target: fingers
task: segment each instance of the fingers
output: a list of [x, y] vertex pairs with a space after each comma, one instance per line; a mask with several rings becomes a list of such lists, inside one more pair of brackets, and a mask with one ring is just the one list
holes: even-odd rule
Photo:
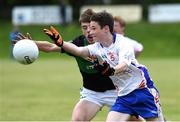
[[104, 66], [108, 66], [109, 65], [106, 60], [105, 62], [104, 60], [103, 65]]
[[107, 75], [106, 74], [110, 68], [111, 67], [105, 67], [105, 68], [102, 72], [103, 75]]
[[48, 35], [48, 36], [52, 36], [53, 34], [50, 30], [46, 29], [43, 29], [44, 33]]
[[[54, 37], [60, 39], [60, 41], [61, 41], [61, 37], [58, 31], [52, 26], [50, 26], [50, 31], [56, 36]], [[61, 42], [60, 42], [60, 43], [61, 43]]]
[[60, 34], [59, 33], [53, 26], [50, 26], [51, 33], [52, 32], [56, 34]]
[[26, 37], [31, 40], [32, 40], [32, 38], [30, 34], [28, 33], [26, 33]]
[[100, 65], [98, 59], [96, 59], [98, 58], [94, 59], [94, 63]]
[[44, 29], [44, 33], [46, 33], [48, 35], [53, 36], [53, 34], [56, 36], [60, 35], [59, 36], [59, 38], [62, 39], [62, 38], [58, 31], [52, 26], [50, 26], [50, 30], [46, 29]]
[[13, 40], [12, 43], [14, 45], [20, 40]]
[[43, 29], [44, 33], [50, 37], [53, 42], [54, 40], [54, 42], [57, 46], [62, 47], [63, 45], [63, 41], [61, 36], [57, 30], [52, 26], [51, 25], [49, 30], [47, 29]]
[[98, 60], [97, 59], [95, 55], [93, 55], [89, 56], [89, 57], [92, 63], [94, 63]]
[[18, 40], [26, 39], [26, 38], [22, 33], [18, 33], [18, 35], [16, 36]]
[[21, 33], [18, 33], [17, 37], [16, 35], [17, 41], [24, 39], [28, 39], [32, 40], [32, 38], [30, 34], [28, 33], [26, 33], [26, 36]]
[[50, 30], [47, 29], [43, 29], [44, 33], [46, 33]]

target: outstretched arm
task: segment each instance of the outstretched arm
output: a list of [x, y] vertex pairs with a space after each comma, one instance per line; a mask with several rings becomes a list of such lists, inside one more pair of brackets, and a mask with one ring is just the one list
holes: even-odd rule
[[61, 48], [59, 47], [55, 44], [51, 43], [47, 41], [34, 41], [38, 47], [40, 51], [47, 52], [61, 52]]
[[90, 56], [88, 55], [90, 55], [87, 47], [79, 47], [73, 44], [68, 42], [64, 42], [62, 47], [65, 51], [70, 53], [76, 56], [82, 57], [85, 58]]
[[[60, 52], [61, 50], [62, 49], [55, 44], [51, 43], [47, 41], [34, 41], [38, 47], [40, 51], [47, 52]], [[28, 33], [25, 35], [24, 35], [21, 33], [19, 33], [17, 37], [17, 38], [16, 42], [17, 41], [24, 39], [28, 39], [32, 40], [32, 38], [30, 34]]]
[[57, 30], [52, 26], [51, 25], [50, 29], [44, 29], [44, 33], [49, 36], [54, 43], [55, 44], [60, 47], [64, 49], [65, 51], [77, 56], [84, 57], [84, 58], [89, 56], [90, 55], [88, 49], [89, 48], [83, 47], [78, 47], [75, 45], [71, 43], [63, 41], [62, 37], [61, 36]]

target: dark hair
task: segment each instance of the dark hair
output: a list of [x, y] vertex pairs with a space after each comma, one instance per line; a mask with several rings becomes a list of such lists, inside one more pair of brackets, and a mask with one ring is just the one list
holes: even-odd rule
[[95, 13], [92, 9], [88, 9], [84, 11], [80, 16], [79, 21], [80, 23], [85, 22], [91, 23], [90, 22], [90, 20], [91, 16]]
[[116, 21], [122, 26], [120, 27], [125, 27], [126, 25], [125, 21], [120, 17], [118, 16], [114, 16], [114, 21]]
[[109, 13], [105, 11], [101, 12], [99, 12], [94, 14], [94, 15], [91, 16], [91, 21], [93, 21], [97, 22], [100, 26], [102, 28], [107, 25], [108, 25], [111, 33], [113, 33], [114, 20], [112, 15]]

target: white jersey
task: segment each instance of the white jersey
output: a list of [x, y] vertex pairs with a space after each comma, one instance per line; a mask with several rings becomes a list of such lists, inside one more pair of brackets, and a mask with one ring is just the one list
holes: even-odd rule
[[102, 45], [98, 42], [95, 43], [91, 45], [88, 45], [87, 47], [90, 53], [90, 55], [99, 55], [102, 59], [107, 61], [110, 65], [112, 67], [114, 67], [122, 62], [123, 62], [127, 63], [128, 67], [127, 70], [122, 73], [111, 76], [110, 77], [112, 80], [118, 91], [118, 96], [123, 96], [128, 94], [134, 90], [139, 88], [143, 86], [143, 87], [147, 87], [146, 84], [146, 82], [143, 73], [138, 67], [139, 65], [134, 55], [134, 51], [130, 43], [127, 38], [121, 35], [117, 34], [116, 33], [116, 38], [113, 44], [112, 44], [108, 47], [102, 47]]
[[134, 40], [130, 38], [126, 37], [128, 39], [126, 40], [130, 42], [129, 43], [133, 48], [135, 53], [136, 52], [141, 52], [143, 49], [143, 45], [135, 40]]

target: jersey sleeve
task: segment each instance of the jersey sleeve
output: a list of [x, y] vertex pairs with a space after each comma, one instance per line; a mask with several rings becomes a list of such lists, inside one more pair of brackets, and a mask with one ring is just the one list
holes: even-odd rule
[[137, 52], [141, 52], [143, 49], [143, 45], [140, 43], [136, 41], [136, 43], [134, 47], [134, 51]]
[[97, 46], [95, 42], [94, 44], [93, 44], [86, 46], [89, 52], [90, 56], [96, 55], [98, 48], [97, 50]]
[[127, 38], [129, 41], [129, 42], [133, 47], [135, 52], [141, 52], [143, 49], [143, 45], [137, 41], [127, 37]]

